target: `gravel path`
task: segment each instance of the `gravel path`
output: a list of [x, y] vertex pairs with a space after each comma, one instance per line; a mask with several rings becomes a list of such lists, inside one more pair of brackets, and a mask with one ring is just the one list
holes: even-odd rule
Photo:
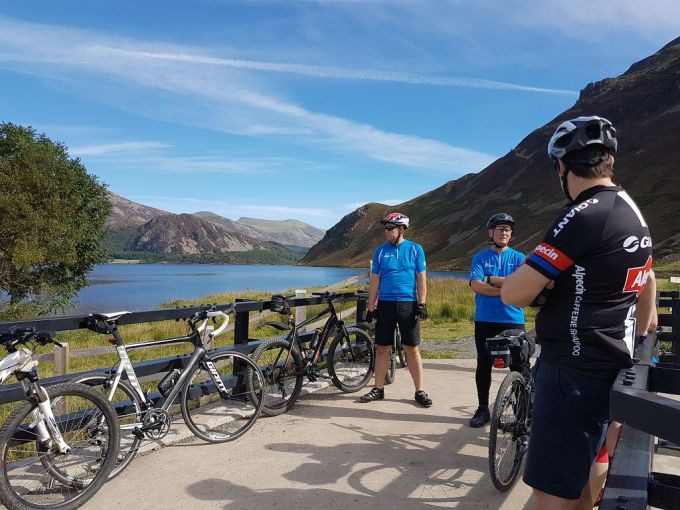
[[420, 345], [422, 351], [428, 352], [452, 351], [458, 359], [476, 359], [476, 350], [474, 338], [473, 336], [465, 336], [449, 342], [438, 342], [436, 343], [423, 341]]

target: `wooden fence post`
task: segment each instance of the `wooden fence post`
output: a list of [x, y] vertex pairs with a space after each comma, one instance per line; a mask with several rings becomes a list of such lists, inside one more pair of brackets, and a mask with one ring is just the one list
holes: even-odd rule
[[[299, 324], [305, 320], [307, 316], [307, 306], [295, 306], [295, 323]], [[306, 296], [306, 289], [295, 289], [295, 297], [297, 298]], [[305, 328], [301, 328], [299, 332], [304, 332]]]
[[54, 375], [63, 375], [67, 374], [69, 370], [70, 350], [68, 343], [62, 343], [62, 346], [54, 345]]
[[208, 325], [201, 333], [201, 339], [204, 349], [209, 350], [214, 349], [214, 338], [211, 336], [214, 331], [214, 326]]

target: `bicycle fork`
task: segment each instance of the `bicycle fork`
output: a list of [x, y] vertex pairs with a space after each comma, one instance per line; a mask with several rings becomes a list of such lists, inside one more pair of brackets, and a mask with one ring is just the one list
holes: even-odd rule
[[37, 431], [37, 436], [41, 442], [46, 442], [51, 439], [58, 452], [62, 454], [68, 454], [71, 450], [70, 446], [66, 443], [57, 425], [52, 409], [52, 403], [46, 390], [35, 382], [32, 382], [32, 391], [30, 391], [35, 397], [38, 403], [38, 408], [32, 411], [35, 420], [29, 426]]

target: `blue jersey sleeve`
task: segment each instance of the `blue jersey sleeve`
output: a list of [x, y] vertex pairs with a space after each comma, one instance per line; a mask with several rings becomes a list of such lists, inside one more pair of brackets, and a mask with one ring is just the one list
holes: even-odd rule
[[417, 246], [416, 258], [415, 263], [415, 270], [416, 274], [417, 274], [426, 270], [426, 263], [424, 250], [419, 243]]
[[372, 260], [372, 274], [380, 275], [380, 253], [381, 249], [379, 248], [374, 251], [374, 252]]
[[473, 257], [471, 267], [469, 279], [470, 281], [475, 280], [483, 281], [485, 276], [483, 266], [480, 259], [479, 254], [478, 254]]

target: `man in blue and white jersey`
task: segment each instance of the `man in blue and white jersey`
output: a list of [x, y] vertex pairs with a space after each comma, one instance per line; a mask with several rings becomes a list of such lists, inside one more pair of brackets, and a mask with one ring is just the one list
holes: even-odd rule
[[422, 387], [422, 362], [418, 346], [420, 342], [420, 330], [419, 321], [428, 318], [426, 303], [426, 266], [424, 250], [420, 244], [404, 239], [404, 233], [409, 225], [409, 218], [403, 214], [395, 212], [387, 215], [381, 222], [384, 227], [385, 243], [376, 249], [373, 256], [369, 288], [367, 322], [376, 319], [375, 336], [376, 348], [375, 385], [371, 391], [361, 397], [360, 402], [368, 402], [384, 399], [384, 382], [389, 366], [395, 328], [400, 327], [401, 339], [408, 358], [408, 366], [415, 388], [415, 401], [425, 407], [431, 407], [432, 401]]
[[469, 283], [475, 294], [476, 305], [474, 318], [475, 328], [475, 342], [477, 353], [477, 364], [475, 377], [478, 399], [478, 407], [469, 423], [471, 427], [481, 427], [490, 421], [489, 396], [493, 360], [487, 348], [486, 340], [508, 329], [525, 329], [524, 313], [522, 308], [506, 305], [501, 301], [500, 292], [506, 276], [515, 271], [524, 261], [525, 255], [509, 247], [515, 222], [509, 214], [499, 213], [490, 217], [486, 224], [487, 233], [492, 246], [476, 254], [472, 260]]

